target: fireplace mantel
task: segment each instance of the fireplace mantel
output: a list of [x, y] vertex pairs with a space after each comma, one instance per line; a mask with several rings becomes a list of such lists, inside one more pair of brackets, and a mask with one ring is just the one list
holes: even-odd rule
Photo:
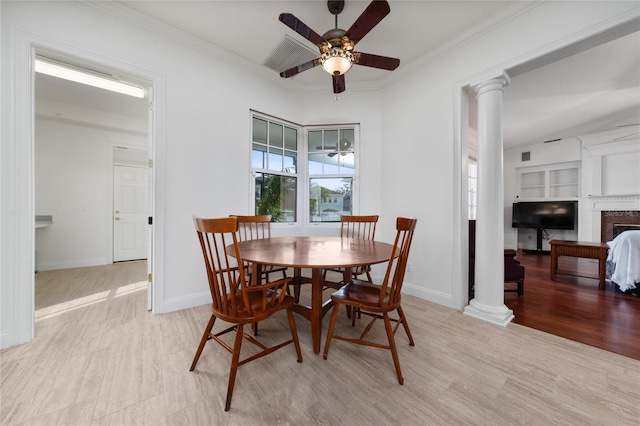
[[590, 209], [594, 211], [617, 211], [636, 210], [640, 210], [640, 194], [635, 194], [631, 195], [590, 195], [586, 198], [591, 204]]

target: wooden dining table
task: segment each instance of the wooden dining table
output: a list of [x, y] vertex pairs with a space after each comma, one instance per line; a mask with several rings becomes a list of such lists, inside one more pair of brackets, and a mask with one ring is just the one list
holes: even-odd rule
[[[323, 270], [330, 268], [344, 268], [343, 278], [346, 283], [351, 278], [352, 268], [382, 263], [389, 260], [393, 251], [393, 245], [377, 241], [320, 236], [293, 236], [243, 241], [238, 243], [240, 254], [243, 260], [252, 264], [252, 279], [257, 280], [261, 275], [261, 268], [266, 265], [284, 266], [296, 269], [301, 268], [311, 268], [311, 307], [298, 303], [294, 305], [293, 311], [308, 319], [311, 323], [313, 349], [316, 354], [320, 352], [322, 325], [322, 319], [332, 305], [331, 300], [322, 301], [323, 280]], [[295, 274], [297, 280], [310, 281], [299, 274]]]

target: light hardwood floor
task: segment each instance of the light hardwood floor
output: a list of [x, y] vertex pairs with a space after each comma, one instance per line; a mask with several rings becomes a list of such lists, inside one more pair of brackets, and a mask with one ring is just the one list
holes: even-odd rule
[[[87, 424], [256, 425], [286, 424], [501, 425], [526, 424], [536, 425], [567, 424], [637, 425], [640, 418], [640, 361], [514, 324], [503, 328], [464, 315], [459, 311], [407, 296], [402, 301], [417, 346], [410, 347], [402, 329], [396, 334], [405, 383], [399, 386], [389, 351], [334, 341], [327, 361], [312, 352], [309, 322], [296, 315], [304, 361], [299, 365], [292, 345], [239, 368], [231, 411], [223, 412], [230, 354], [209, 342], [194, 373], [188, 369], [210, 312], [209, 305], [156, 316], [146, 311], [145, 261], [88, 268], [39, 272], [36, 276], [36, 338], [30, 343], [0, 352], [1, 386], [0, 424]], [[260, 324], [261, 338], [274, 341], [286, 337], [285, 314]], [[345, 314], [341, 314], [338, 327], [351, 329]], [[377, 324], [375, 333], [382, 337], [382, 324]]]

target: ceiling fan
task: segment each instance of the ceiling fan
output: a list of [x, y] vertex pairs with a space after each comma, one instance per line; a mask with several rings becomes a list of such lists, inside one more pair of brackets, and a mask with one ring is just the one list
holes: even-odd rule
[[[348, 139], [344, 138], [337, 142], [336, 145], [335, 151], [333, 151], [327, 154], [330, 158], [338, 154], [342, 156], [344, 156], [348, 154], [351, 147], [351, 143]], [[320, 146], [316, 146], [317, 151], [318, 150], [322, 150], [326, 147]]]
[[288, 13], [280, 13], [279, 20], [302, 36], [316, 45], [320, 51], [320, 57], [294, 67], [280, 73], [281, 77], [288, 78], [319, 65], [332, 75], [334, 93], [342, 93], [346, 88], [344, 75], [354, 64], [387, 70], [395, 70], [400, 64], [400, 59], [353, 51], [356, 44], [387, 15], [391, 12], [387, 1], [373, 0], [347, 31], [338, 28], [337, 20], [344, 7], [344, 1], [327, 1], [328, 10], [335, 16], [335, 28], [325, 32], [322, 37], [293, 15]]

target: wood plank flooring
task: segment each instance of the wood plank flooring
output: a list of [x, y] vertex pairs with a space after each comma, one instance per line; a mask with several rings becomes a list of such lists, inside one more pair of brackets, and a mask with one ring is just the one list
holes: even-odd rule
[[[304, 360], [297, 364], [293, 345], [239, 368], [231, 411], [223, 412], [230, 356], [215, 344], [207, 344], [195, 372], [187, 371], [211, 310], [208, 305], [157, 316], [146, 311], [146, 267], [144, 261], [62, 271], [41, 271], [36, 276], [36, 337], [31, 343], [0, 351], [0, 424], [53, 425], [128, 425], [132, 424], [209, 425], [340, 424], [446, 425], [581, 424], [636, 425], [640, 416], [640, 361], [516, 324], [500, 327], [462, 314], [458, 311], [408, 296], [402, 302], [417, 346], [410, 347], [402, 329], [396, 335], [405, 383], [399, 386], [389, 351], [335, 341], [327, 360], [312, 352], [309, 322], [296, 316]], [[280, 315], [260, 324], [260, 336], [270, 342], [286, 337], [286, 315]], [[337, 324], [342, 334], [353, 329], [343, 313]], [[374, 336], [383, 337], [383, 327], [378, 323], [372, 331]], [[359, 321], [354, 332], [363, 329], [365, 321]], [[303, 286], [303, 297], [308, 297], [308, 286]], [[73, 299], [54, 299], [53, 294]]]
[[525, 290], [523, 298], [514, 293], [505, 293], [505, 304], [514, 311], [515, 323], [540, 330], [636, 359], [640, 361], [640, 297], [617, 291], [611, 283], [603, 291], [597, 287], [598, 264], [597, 260], [565, 257], [560, 257], [559, 270], [574, 271], [589, 278], [566, 275], [556, 275], [556, 281], [550, 281], [549, 255], [528, 254], [519, 252], [517, 257], [525, 268]]

